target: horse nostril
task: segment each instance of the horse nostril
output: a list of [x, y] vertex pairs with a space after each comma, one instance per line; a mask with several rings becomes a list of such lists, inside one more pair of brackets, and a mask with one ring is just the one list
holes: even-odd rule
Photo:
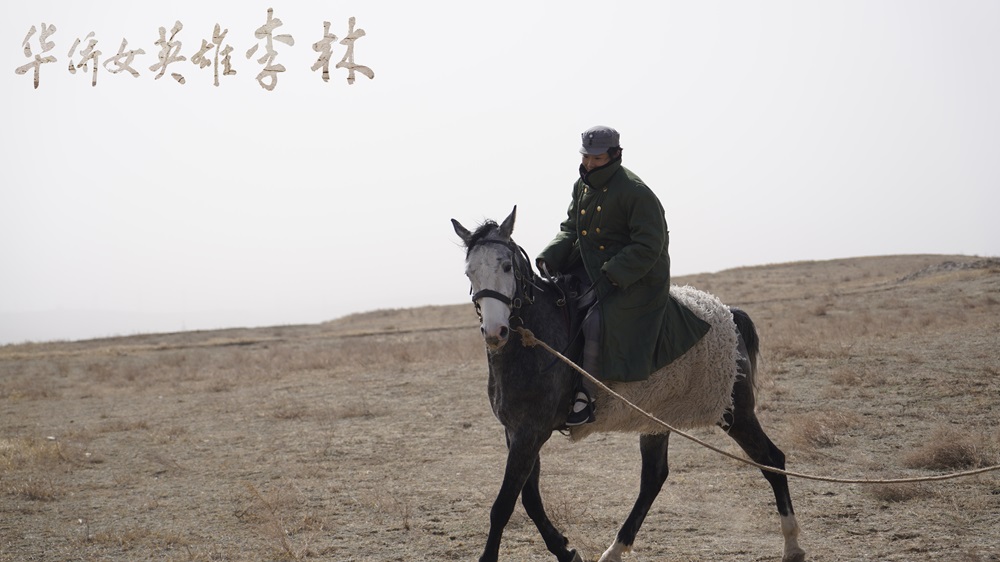
[[504, 326], [500, 329], [499, 333], [499, 337], [504, 340], [508, 338], [509, 334], [509, 330], [508, 327]]
[[484, 336], [486, 335], [486, 331], [484, 326], [481, 326], [481, 332]]

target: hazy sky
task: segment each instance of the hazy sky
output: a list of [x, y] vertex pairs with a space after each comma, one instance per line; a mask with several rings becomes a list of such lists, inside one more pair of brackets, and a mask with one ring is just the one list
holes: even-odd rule
[[[518, 205], [517, 240], [533, 256], [550, 240], [564, 216], [579, 163], [579, 133], [593, 124], [608, 124], [621, 131], [625, 164], [657, 191], [667, 210], [674, 276], [765, 263], [904, 253], [1000, 255], [1000, 1], [544, 2], [156, 2], [58, 0], [10, 3], [0, 21], [3, 155], [0, 177], [0, 343], [185, 330], [320, 322], [359, 311], [467, 301], [462, 252], [448, 219], [455, 218], [471, 228], [485, 218], [502, 219]], [[266, 46], [253, 33], [265, 23], [269, 6], [295, 44], [272, 43], [284, 68], [271, 92], [257, 82]], [[214, 87], [212, 69], [190, 62], [217, 23], [227, 30], [233, 70]], [[354, 42], [354, 63], [374, 70], [374, 79], [333, 67], [345, 56], [349, 17], [367, 34]], [[78, 64], [91, 31], [101, 53], [96, 88], [90, 71], [68, 72], [71, 47]], [[178, 20], [181, 57], [157, 80], [160, 27], [168, 41]], [[329, 83], [312, 69], [325, 20], [334, 36]], [[123, 39], [146, 53], [133, 59], [139, 77], [109, 71]], [[36, 55], [56, 57], [40, 67], [40, 85], [14, 71]], [[56, 25], [51, 51], [42, 52], [41, 23]]]

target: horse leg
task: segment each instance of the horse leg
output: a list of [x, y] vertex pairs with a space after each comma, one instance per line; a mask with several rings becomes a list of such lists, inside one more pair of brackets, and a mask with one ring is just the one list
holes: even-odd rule
[[640, 447], [642, 462], [640, 492], [630, 514], [619, 531], [615, 542], [605, 552], [598, 562], [621, 562], [621, 555], [631, 549], [637, 534], [653, 502], [659, 493], [669, 474], [669, 470], [667, 456], [669, 433], [653, 435], [641, 435], [640, 440]]
[[549, 436], [535, 432], [514, 432], [507, 430], [508, 453], [503, 482], [490, 511], [490, 528], [486, 544], [479, 562], [497, 562], [499, 554], [499, 547], [503, 531], [513, 512], [517, 499], [534, 468], [540, 449]]
[[540, 468], [540, 459], [536, 456], [535, 462], [521, 493], [522, 503], [527, 513], [538, 529], [549, 551], [555, 555], [560, 562], [583, 562], [575, 550], [567, 550], [568, 540], [564, 535], [554, 527], [545, 512], [539, 488]]
[[[727, 415], [728, 433], [739, 445], [751, 459], [760, 464], [784, 470], [785, 466], [785, 456], [766, 435], [753, 411], [755, 402], [752, 385], [745, 377], [739, 377], [734, 388], [734, 407], [732, 415]], [[786, 476], [762, 470], [764, 476], [772, 487], [775, 497], [777, 510], [781, 518], [781, 528], [784, 539], [784, 549], [782, 562], [805, 562], [805, 551], [798, 546], [799, 528], [795, 518]]]

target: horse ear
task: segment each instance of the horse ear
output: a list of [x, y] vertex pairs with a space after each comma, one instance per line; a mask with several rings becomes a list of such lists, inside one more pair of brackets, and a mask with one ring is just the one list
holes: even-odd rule
[[515, 205], [510, 215], [501, 223], [500, 228], [500, 232], [505, 238], [510, 238], [513, 230], [515, 220], [516, 212], [516, 205]]
[[455, 219], [451, 219], [454, 229], [456, 233], [463, 241], [467, 246], [472, 234], [472, 233], [464, 227]]

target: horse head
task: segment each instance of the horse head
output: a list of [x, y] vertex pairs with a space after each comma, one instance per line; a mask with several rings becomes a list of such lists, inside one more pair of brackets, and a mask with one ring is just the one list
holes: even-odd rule
[[481, 321], [481, 331], [489, 350], [493, 352], [499, 351], [508, 341], [512, 323], [517, 317], [517, 311], [523, 303], [531, 301], [526, 293], [524, 280], [533, 276], [530, 264], [524, 252], [511, 238], [516, 212], [516, 205], [510, 215], [499, 225], [493, 221], [486, 221], [473, 233], [452, 218], [455, 231], [462, 240], [466, 249], [466, 274], [471, 283], [472, 299]]

